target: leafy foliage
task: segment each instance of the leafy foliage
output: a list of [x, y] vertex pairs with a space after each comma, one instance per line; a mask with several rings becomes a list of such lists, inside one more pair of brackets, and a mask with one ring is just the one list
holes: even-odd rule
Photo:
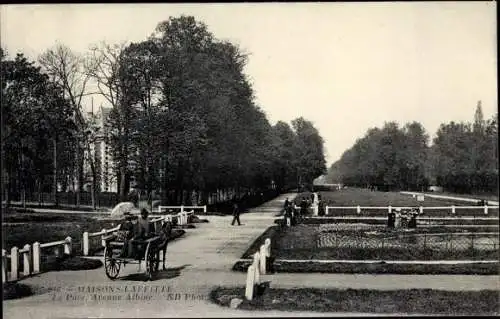
[[336, 181], [359, 186], [376, 186], [387, 189], [407, 189], [420, 190], [426, 187], [429, 183], [433, 183], [455, 192], [493, 192], [498, 191], [498, 132], [496, 115], [486, 122], [483, 118], [480, 102], [476, 110], [473, 123], [461, 123], [451, 122], [440, 126], [433, 141], [432, 147], [428, 145], [429, 137], [420, 123], [414, 122], [406, 124], [402, 129], [395, 123], [386, 123], [384, 127], [371, 129], [349, 149], [344, 153], [340, 160], [333, 164], [329, 170], [329, 178]]

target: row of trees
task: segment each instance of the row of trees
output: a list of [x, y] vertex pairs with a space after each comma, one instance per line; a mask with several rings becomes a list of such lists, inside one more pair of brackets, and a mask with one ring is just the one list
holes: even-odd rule
[[387, 189], [402, 189], [421, 190], [426, 188], [430, 183], [437, 185], [454, 192], [498, 192], [498, 125], [496, 115], [487, 121], [483, 117], [481, 104], [479, 101], [472, 124], [451, 122], [440, 126], [431, 146], [429, 146], [429, 136], [421, 124], [417, 122], [408, 123], [402, 129], [394, 122], [387, 123], [381, 128], [372, 128], [348, 150], [342, 155], [341, 159], [331, 166], [328, 173], [330, 180], [346, 184], [367, 187], [374, 186]]
[[[160, 23], [153, 34], [142, 42], [117, 45], [102, 43], [91, 48], [87, 55], [77, 55], [68, 48], [60, 44], [42, 54], [39, 59], [40, 68], [19, 54], [14, 61], [2, 57], [2, 102], [8, 96], [5, 112], [8, 128], [17, 135], [2, 137], [3, 149], [15, 148], [6, 168], [8, 172], [7, 182], [11, 193], [26, 189], [25, 178], [18, 174], [28, 168], [18, 159], [33, 151], [36, 147], [22, 142], [28, 136], [42, 140], [35, 155], [28, 157], [32, 169], [28, 175], [39, 176], [40, 185], [50, 179], [46, 186], [55, 192], [56, 185], [75, 181], [78, 191], [85, 181], [84, 167], [89, 166], [93, 194], [99, 191], [100, 160], [91, 149], [100, 139], [110, 146], [121, 199], [125, 201], [133, 180], [134, 187], [147, 193], [149, 198], [154, 191], [159, 192], [164, 203], [189, 203], [194, 191], [198, 201], [205, 202], [209, 193], [221, 189], [232, 189], [237, 195], [267, 189], [273, 183], [278, 190], [294, 187], [299, 183], [307, 184], [326, 171], [323, 149], [323, 140], [311, 122], [301, 118], [293, 120], [291, 126], [281, 121], [271, 126], [263, 112], [255, 103], [252, 87], [244, 73], [247, 56], [234, 44], [216, 39], [203, 23], [197, 22], [193, 17], [181, 16]], [[82, 116], [84, 96], [93, 94], [102, 96], [112, 109], [106, 119]], [[46, 116], [52, 123], [43, 135], [31, 127], [32, 123], [40, 123]], [[20, 100], [19, 91], [33, 92], [36, 87], [41, 98]], [[58, 105], [64, 112], [47, 102], [48, 97], [56, 96]], [[98, 131], [97, 120], [103, 120], [107, 126], [104, 131]], [[30, 69], [31, 75], [20, 69], [21, 64]], [[39, 170], [38, 175], [32, 174], [33, 170]], [[6, 72], [11, 64], [14, 70]], [[14, 82], [19, 88], [13, 89]]]

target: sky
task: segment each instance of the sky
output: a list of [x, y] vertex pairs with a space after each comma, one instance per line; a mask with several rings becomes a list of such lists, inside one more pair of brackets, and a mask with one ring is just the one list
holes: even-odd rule
[[[485, 119], [497, 113], [497, 69], [496, 2], [428, 2], [298, 3], [164, 4], [61, 4], [39, 5], [0, 5], [1, 46], [12, 56], [19, 51], [33, 59], [59, 42], [80, 53], [85, 53], [91, 45], [103, 40], [109, 43], [136, 42], [144, 40], [152, 33], [159, 22], [167, 20], [170, 16], [191, 15], [207, 25], [216, 38], [231, 41], [250, 55], [245, 71], [253, 86], [257, 103], [272, 125], [279, 121], [289, 122], [301, 116], [312, 122], [324, 140], [325, 153], [328, 167], [372, 127], [382, 127], [387, 121], [395, 121], [402, 125], [411, 121], [420, 121], [432, 138], [441, 123], [456, 121], [472, 121], [477, 103], [481, 99]], [[94, 104], [102, 103], [95, 97]]]

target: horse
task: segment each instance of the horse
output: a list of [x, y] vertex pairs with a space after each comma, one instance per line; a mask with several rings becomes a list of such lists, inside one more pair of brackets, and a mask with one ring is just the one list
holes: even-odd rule
[[171, 222], [167, 221], [165, 222], [164, 222], [158, 234], [160, 237], [158, 246], [157, 246], [159, 250], [163, 253], [163, 265], [162, 269], [166, 271], [165, 261], [166, 263], [166, 253], [172, 229], [172, 225]]

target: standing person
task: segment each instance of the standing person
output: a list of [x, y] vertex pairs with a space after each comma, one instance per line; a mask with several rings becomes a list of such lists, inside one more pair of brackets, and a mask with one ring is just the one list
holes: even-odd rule
[[308, 204], [305, 197], [303, 197], [300, 206], [300, 215], [298, 216], [302, 217], [306, 215], [307, 214], [307, 210]]
[[241, 225], [239, 215], [240, 217], [240, 210], [237, 203], [235, 202], [233, 205], [233, 219], [231, 225], [235, 225], [233, 224], [237, 221], [239, 227]]
[[288, 207], [291, 206], [291, 203], [288, 198], [286, 198], [283, 209], [283, 214], [286, 214], [287, 210]]
[[284, 211], [286, 211], [286, 209], [290, 204], [290, 202], [288, 198], [286, 198], [284, 205]]

